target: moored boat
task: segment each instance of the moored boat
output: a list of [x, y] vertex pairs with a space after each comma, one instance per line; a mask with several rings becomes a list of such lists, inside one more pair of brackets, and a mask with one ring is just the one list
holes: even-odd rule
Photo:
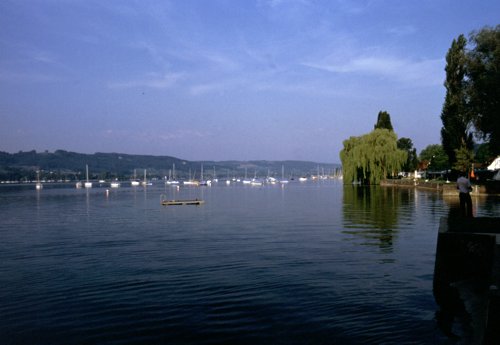
[[140, 185], [140, 181], [138, 179], [137, 181], [136, 169], [134, 169], [134, 176], [132, 180], [131, 181], [131, 186], [138, 186]]
[[87, 188], [92, 188], [92, 182], [89, 181], [89, 178], [88, 165], [86, 165], [86, 182], [84, 183], [84, 187]]
[[148, 181], [147, 178], [147, 171], [148, 170], [144, 169], [144, 179], [142, 183], [143, 186], [151, 186], [152, 184], [152, 182]]
[[43, 189], [43, 185], [40, 180], [39, 175], [39, 171], [37, 171], [37, 181], [35, 186], [36, 190], [40, 190]]

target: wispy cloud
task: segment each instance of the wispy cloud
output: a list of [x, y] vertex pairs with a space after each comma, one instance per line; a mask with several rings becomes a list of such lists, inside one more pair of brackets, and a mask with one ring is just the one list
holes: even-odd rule
[[138, 88], [148, 88], [163, 89], [173, 87], [179, 80], [183, 79], [184, 75], [183, 73], [168, 73], [161, 75], [155, 73], [145, 77], [141, 79], [124, 81], [118, 82], [111, 82], [107, 84], [110, 89], [115, 89]]
[[106, 129], [101, 132], [101, 137], [111, 140], [120, 140], [133, 138], [136, 141], [143, 143], [171, 143], [174, 141], [181, 141], [187, 139], [210, 137], [212, 134], [207, 131], [188, 129], [179, 129], [171, 131], [165, 131], [145, 130], [137, 131], [114, 129]]
[[51, 83], [63, 81], [64, 79], [60, 77], [50, 74], [41, 73], [33, 72], [35, 73], [22, 72], [0, 71], [0, 80], [4, 82], [19, 83], [27, 84], [38, 83]]
[[200, 83], [192, 85], [189, 89], [190, 94], [194, 96], [198, 96], [211, 93], [218, 92], [222, 92], [229, 88], [229, 83], [219, 82], [217, 83]]
[[45, 51], [39, 51], [34, 53], [33, 54], [33, 60], [36, 60], [34, 61], [48, 64], [52, 64], [59, 63], [59, 62], [55, 55], [49, 52]]
[[335, 6], [338, 10], [339, 11], [344, 14], [348, 14], [357, 15], [365, 12], [371, 5], [372, 1], [368, 0], [369, 1], [363, 1], [341, 0], [332, 0], [333, 3], [334, 1]]
[[165, 55], [158, 46], [152, 43], [153, 42], [143, 41], [138, 41], [140, 42], [135, 42], [131, 44], [132, 48], [141, 49], [142, 49], [146, 50], [149, 56], [154, 63], [159, 66], [163, 68], [165, 68], [169, 66], [170, 65]]
[[404, 36], [411, 35], [417, 32], [417, 30], [415, 26], [409, 25], [405, 25], [403, 26], [398, 26], [392, 27], [388, 29], [387, 30], [388, 33], [397, 36]]
[[435, 85], [442, 83], [443, 69], [444, 63], [443, 59], [429, 59], [416, 61], [407, 59], [389, 56], [360, 56], [360, 57], [349, 59], [342, 61], [328, 61], [328, 59], [322, 61], [302, 63], [303, 65], [309, 67], [335, 73], [356, 73], [373, 75], [398, 81], [407, 82], [421, 82], [425, 84]]

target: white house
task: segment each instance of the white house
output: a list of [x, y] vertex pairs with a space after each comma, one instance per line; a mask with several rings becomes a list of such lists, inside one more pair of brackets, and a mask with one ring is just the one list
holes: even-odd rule
[[499, 156], [486, 168], [489, 170], [499, 170], [500, 168], [500, 156]]

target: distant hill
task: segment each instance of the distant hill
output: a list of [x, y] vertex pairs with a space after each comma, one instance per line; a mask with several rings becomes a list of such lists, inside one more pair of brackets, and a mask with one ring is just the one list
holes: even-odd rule
[[41, 178], [56, 180], [64, 179], [73, 180], [79, 180], [84, 178], [86, 165], [88, 165], [91, 179], [108, 179], [117, 178], [121, 180], [130, 179], [135, 173], [141, 179], [146, 169], [149, 178], [163, 178], [171, 175], [175, 164], [175, 174], [177, 178], [200, 177], [202, 164], [204, 171], [204, 176], [212, 178], [215, 170], [216, 176], [220, 178], [233, 177], [243, 177], [246, 171], [248, 177], [259, 177], [272, 176], [281, 177], [282, 165], [284, 168], [286, 177], [308, 175], [325, 174], [333, 173], [341, 167], [337, 164], [332, 164], [303, 161], [267, 161], [263, 160], [255, 161], [191, 161], [169, 156], [135, 155], [116, 153], [101, 153], [87, 154], [58, 150], [52, 153], [31, 151], [12, 153], [0, 152], [0, 181], [10, 181], [35, 180], [36, 172], [40, 171]]

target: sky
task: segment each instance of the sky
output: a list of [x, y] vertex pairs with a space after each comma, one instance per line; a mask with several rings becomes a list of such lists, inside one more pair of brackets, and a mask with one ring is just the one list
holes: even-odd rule
[[379, 111], [388, 111], [397, 136], [411, 139], [418, 153], [428, 145], [440, 143], [440, 114], [444, 99], [445, 56], [454, 38], [485, 27], [500, 24], [500, 1], [496, 0], [323, 0], [137, 0], [1, 0], [0, 7], [0, 150], [11, 153], [34, 150], [52, 152], [59, 149], [83, 153], [106, 152], [171, 156], [188, 160], [302, 160], [339, 164], [343, 140], [372, 131]]

